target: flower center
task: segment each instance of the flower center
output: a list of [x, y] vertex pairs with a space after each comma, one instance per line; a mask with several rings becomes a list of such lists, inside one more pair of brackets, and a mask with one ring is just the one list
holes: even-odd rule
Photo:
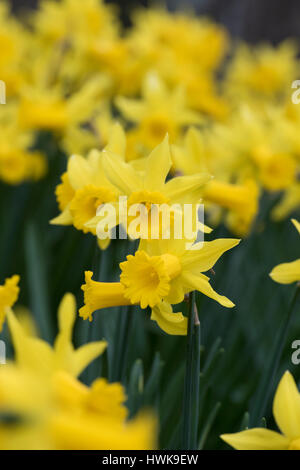
[[171, 139], [175, 136], [177, 132], [175, 123], [171, 120], [169, 115], [163, 113], [158, 113], [154, 112], [150, 117], [145, 119], [141, 124], [145, 134], [144, 136], [147, 141], [148, 139], [148, 144], [154, 145], [162, 141], [162, 140], [168, 132]]
[[149, 256], [145, 251], [137, 251], [134, 256], [131, 255], [127, 256], [127, 261], [120, 264], [122, 272], [120, 279], [125, 288], [124, 296], [129, 299], [132, 304], [140, 304], [143, 309], [148, 306], [153, 307], [159, 303], [169, 293], [171, 281], [181, 273], [181, 266], [179, 260], [176, 256], [170, 254], [166, 254], [159, 256]]

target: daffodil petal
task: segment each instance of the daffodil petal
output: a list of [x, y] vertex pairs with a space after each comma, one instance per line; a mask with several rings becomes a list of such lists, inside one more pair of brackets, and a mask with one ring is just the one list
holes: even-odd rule
[[90, 184], [93, 176], [92, 172], [87, 160], [83, 157], [79, 155], [73, 155], [69, 158], [68, 165], [68, 169], [67, 169], [69, 181], [72, 187], [76, 190], [81, 188], [86, 185]]
[[42, 371], [48, 372], [53, 369], [53, 352], [49, 344], [37, 338], [31, 337], [25, 334], [22, 327], [11, 309], [8, 309], [7, 316], [9, 327], [13, 342], [13, 344], [19, 365], [39, 373]]
[[121, 125], [117, 122], [113, 126], [109, 134], [108, 143], [105, 148], [106, 151], [109, 151], [120, 156], [124, 159], [125, 159], [126, 146], [126, 136], [124, 131]]
[[167, 333], [171, 335], [187, 335], [187, 318], [183, 316], [181, 312], [173, 313], [171, 305], [165, 302], [162, 302], [156, 306], [152, 309], [151, 318], [152, 320], [156, 321], [160, 328]]
[[286, 371], [279, 384], [276, 392], [273, 404], [273, 413], [278, 426], [285, 435], [291, 439], [300, 438], [300, 395], [292, 375], [287, 371]]
[[73, 350], [72, 342], [72, 338], [73, 328], [76, 316], [76, 302], [75, 297], [71, 294], [67, 292], [60, 303], [58, 311], [58, 320], [59, 332], [56, 338], [55, 345], [55, 350], [57, 354], [61, 357], [63, 362], [63, 356]]
[[67, 208], [60, 214], [56, 217], [50, 220], [50, 224], [53, 225], [71, 225], [73, 221], [73, 218], [69, 209], [70, 208]]
[[67, 333], [70, 338], [72, 334], [74, 324], [76, 316], [76, 301], [74, 295], [70, 293], [66, 293], [60, 303], [58, 310], [58, 316], [59, 330]]
[[187, 251], [182, 258], [182, 267], [191, 270], [191, 271], [196, 270], [196, 272], [205, 272], [212, 268], [220, 257], [227, 251], [239, 244], [240, 240], [238, 239], [226, 239], [218, 239], [208, 242], [199, 242], [200, 247], [198, 251], [196, 248], [197, 244], [194, 245], [192, 250]]
[[300, 281], [300, 259], [297, 260], [289, 263], [285, 263], [278, 265], [274, 267], [270, 274], [270, 277], [275, 281], [282, 284], [289, 284], [295, 282]]
[[296, 219], [292, 219], [292, 222], [296, 228], [300, 235], [300, 224]]
[[235, 307], [234, 305], [227, 297], [219, 295], [212, 287], [209, 282], [209, 279], [205, 276], [201, 274], [196, 275], [190, 272], [186, 272], [182, 274], [183, 281], [184, 280], [189, 292], [193, 290], [197, 290], [207, 296], [215, 300], [223, 306], [229, 308]]
[[75, 377], [79, 376], [84, 369], [95, 359], [103, 353], [107, 346], [107, 341], [100, 341], [98, 342], [93, 342], [86, 344], [78, 349], [73, 353], [73, 373]]
[[224, 434], [220, 436], [223, 440], [234, 448], [238, 450], [287, 450], [289, 445], [289, 439], [276, 432], [267, 429], [261, 428], [255, 428], [247, 430], [241, 432], [230, 434]]
[[168, 136], [166, 136], [162, 142], [152, 151], [146, 160], [145, 171], [145, 178], [144, 183], [145, 189], [150, 190], [156, 191], [161, 189], [164, 184], [171, 167], [172, 161], [171, 163], [170, 149], [169, 145]]
[[104, 151], [103, 154], [103, 165], [106, 176], [113, 185], [122, 193], [129, 196], [133, 191], [140, 189], [140, 179], [138, 176], [138, 174], [130, 164], [126, 163], [121, 160], [115, 155], [109, 152]]
[[166, 184], [166, 194], [170, 200], [177, 201], [184, 197], [189, 196], [189, 203], [198, 202], [201, 196], [201, 191], [203, 186], [211, 179], [211, 175], [207, 173], [198, 173], [198, 174], [187, 176], [179, 176], [170, 180]]
[[144, 116], [145, 110], [145, 105], [141, 101], [118, 96], [115, 100], [116, 105], [123, 115], [127, 117], [127, 119], [133, 122], [137, 122]]

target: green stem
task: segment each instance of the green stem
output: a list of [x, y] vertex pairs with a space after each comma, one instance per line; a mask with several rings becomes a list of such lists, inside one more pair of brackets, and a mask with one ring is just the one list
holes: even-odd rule
[[127, 360], [128, 352], [128, 347], [129, 335], [131, 326], [131, 322], [133, 311], [134, 306], [130, 305], [126, 307], [120, 307], [119, 318], [120, 320], [117, 326], [116, 342], [114, 352], [114, 366], [111, 371], [110, 378], [110, 382], [123, 382], [126, 369]]
[[183, 409], [182, 449], [186, 450], [197, 449], [198, 422], [199, 396], [200, 359], [200, 324], [197, 316], [196, 318], [195, 299], [195, 292], [191, 292], [189, 298], [188, 325], [186, 361], [186, 368], [184, 384]]
[[201, 436], [199, 441], [198, 450], [202, 450], [206, 442], [208, 436], [216, 417], [221, 406], [221, 402], [217, 402], [214, 407], [210, 413], [208, 417]]
[[[133, 304], [128, 306], [119, 308], [118, 317], [113, 344], [114, 344], [112, 366], [109, 371], [109, 378], [110, 382], [120, 382], [124, 381], [125, 374], [127, 369], [128, 359], [129, 342], [131, 325], [135, 307]], [[124, 243], [124, 250], [121, 256], [123, 261], [128, 254], [134, 254], [138, 248], [139, 240], [132, 241], [128, 240]]]
[[[95, 254], [94, 253], [93, 267], [94, 279], [100, 282], [100, 281], [104, 282], [107, 276], [108, 268], [110, 265], [111, 250], [111, 246], [109, 246], [104, 250], [100, 249], [96, 239]], [[102, 315], [95, 311], [93, 317], [93, 322], [86, 321], [86, 343], [95, 341], [99, 341], [103, 337], [101, 335], [103, 331]], [[83, 381], [88, 384], [91, 384], [94, 380], [100, 376], [101, 370], [102, 357], [98, 357], [90, 364], [84, 373], [83, 377]]]
[[30, 301], [32, 310], [42, 337], [51, 343], [54, 337], [54, 325], [53, 325], [50, 306], [50, 298], [48, 288], [49, 284], [48, 280], [47, 263], [44, 254], [44, 249], [39, 230], [35, 222], [30, 221], [26, 227], [25, 238], [25, 250], [27, 274], [28, 283], [30, 291]]
[[200, 356], [201, 336], [201, 332], [200, 323], [196, 306], [196, 303], [194, 303], [194, 325], [193, 348], [193, 401], [192, 405], [193, 417], [194, 421], [192, 435], [192, 448], [197, 450], [198, 442], [198, 437], [199, 415], [199, 404], [200, 382]]
[[254, 401], [254, 406], [250, 415], [250, 426], [259, 426], [266, 410], [269, 399], [273, 389], [273, 386], [279, 364], [286, 341], [288, 332], [293, 316], [294, 308], [297, 302], [300, 291], [300, 283], [298, 283], [288, 310], [286, 316], [283, 320], [276, 339], [273, 352], [270, 359], [267, 369], [260, 383], [257, 394]]

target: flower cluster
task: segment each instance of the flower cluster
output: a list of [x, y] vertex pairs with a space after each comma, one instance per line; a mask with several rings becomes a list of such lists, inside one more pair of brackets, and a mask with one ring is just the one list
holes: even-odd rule
[[12, 18], [5, 3], [0, 7], [1, 47], [0, 75], [6, 85], [6, 92], [11, 104], [1, 108], [1, 128], [7, 137], [0, 149], [0, 177], [12, 185], [28, 179], [39, 179], [46, 173], [47, 161], [36, 140], [37, 133], [51, 132], [66, 155], [88, 153], [92, 147], [101, 151], [107, 144], [116, 113], [126, 127], [127, 143], [126, 161], [144, 158], [168, 133], [174, 154], [172, 171], [186, 175], [200, 172], [205, 167], [215, 177], [202, 194], [213, 224], [223, 219], [232, 231], [241, 237], [250, 232], [258, 210], [258, 200], [262, 191], [281, 193], [281, 198], [273, 210], [274, 219], [282, 219], [299, 204], [299, 184], [296, 177], [299, 167], [299, 140], [297, 136], [300, 114], [291, 104], [291, 83], [299, 67], [296, 44], [287, 40], [277, 47], [265, 46], [250, 47], [243, 43], [234, 49], [229, 60], [230, 39], [225, 29], [209, 21], [178, 12], [170, 14], [162, 8], [137, 10], [132, 17], [133, 27], [123, 32], [116, 9], [99, 0], [88, 0], [81, 6], [77, 0], [41, 1], [38, 10], [30, 15], [26, 25]]
[[58, 312], [59, 331], [53, 347], [38, 337], [28, 333], [12, 309], [18, 295], [18, 275], [6, 280], [5, 285], [0, 286], [0, 299], [2, 322], [7, 318], [15, 352], [15, 359], [0, 370], [0, 411], [1, 415], [0, 430], [0, 448], [13, 450], [20, 449], [98, 449], [152, 449], [155, 444], [155, 421], [153, 417], [146, 414], [128, 422], [126, 421], [128, 413], [124, 404], [126, 398], [124, 389], [120, 383], [109, 383], [103, 378], [97, 378], [89, 388], [79, 381], [78, 377], [91, 361], [103, 353], [107, 345], [106, 341], [90, 342], [75, 350], [72, 341], [72, 335], [76, 314], [76, 303], [73, 294], [66, 294], [60, 304]]

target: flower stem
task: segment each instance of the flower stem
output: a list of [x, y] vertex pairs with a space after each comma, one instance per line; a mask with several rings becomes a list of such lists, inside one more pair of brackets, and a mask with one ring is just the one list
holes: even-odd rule
[[[111, 250], [110, 246], [104, 250], [100, 250], [100, 249], [96, 240], [94, 259], [93, 262], [93, 268], [94, 276], [95, 280], [100, 281], [105, 281], [110, 264]], [[86, 322], [86, 343], [100, 340], [104, 334], [102, 323], [102, 316], [97, 314], [95, 311], [93, 322]], [[83, 378], [84, 382], [89, 385], [97, 378], [101, 375], [101, 371], [102, 357], [98, 357], [88, 367], [84, 373]]]
[[47, 264], [45, 261], [43, 245], [39, 229], [35, 221], [29, 221], [26, 228], [25, 235], [25, 252], [27, 272], [28, 283], [30, 287], [30, 304], [37, 324], [43, 338], [52, 343], [54, 336], [54, 325], [53, 325], [50, 307], [49, 284], [48, 279]]
[[261, 421], [265, 413], [270, 396], [272, 392], [274, 381], [285, 344], [288, 332], [293, 316], [294, 309], [298, 300], [300, 292], [300, 283], [298, 283], [289, 308], [286, 315], [281, 324], [275, 343], [273, 352], [271, 355], [267, 369], [259, 385], [257, 393], [255, 397], [254, 404], [252, 411], [250, 414], [250, 426], [257, 426], [261, 425]]
[[196, 303], [194, 303], [194, 323], [193, 346], [193, 400], [192, 407], [194, 423], [193, 422], [192, 443], [192, 448], [197, 450], [198, 442], [198, 437], [199, 415], [199, 400], [200, 378], [200, 354], [201, 338], [201, 334], [200, 323], [197, 310]]
[[196, 310], [195, 297], [195, 292], [192, 292], [189, 297], [188, 326], [186, 361], [186, 368], [184, 384], [183, 409], [182, 447], [183, 450], [188, 450], [197, 449], [198, 425], [199, 395], [200, 365], [200, 324]]
[[[130, 338], [130, 334], [132, 319], [134, 312], [135, 305], [130, 305], [125, 307], [120, 307], [118, 316], [119, 320], [116, 326], [116, 331], [114, 340], [113, 361], [113, 366], [109, 372], [109, 378], [111, 382], [116, 382], [114, 381], [122, 382], [124, 379], [128, 364], [128, 353]], [[122, 257], [124, 259], [129, 254], [134, 254], [138, 248], [139, 240], [132, 241], [128, 240], [125, 244], [125, 251]]]
[[114, 366], [111, 371], [110, 378], [110, 382], [122, 382], [126, 371], [127, 358], [128, 352], [128, 345], [130, 334], [129, 336], [131, 325], [131, 320], [133, 313], [133, 306], [131, 305], [126, 307], [120, 307], [120, 321], [117, 326], [116, 339], [114, 349]]

